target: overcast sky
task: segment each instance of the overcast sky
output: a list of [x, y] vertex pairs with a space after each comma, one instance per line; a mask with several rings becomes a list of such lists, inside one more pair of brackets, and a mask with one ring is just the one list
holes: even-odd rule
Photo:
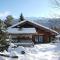
[[26, 17], [53, 17], [53, 15], [57, 16], [56, 15], [60, 14], [59, 11], [60, 13], [60, 10], [54, 9], [53, 9], [52, 5], [51, 0], [0, 0], [0, 18], [4, 18], [8, 15], [11, 15], [15, 17], [16, 18], [18, 18], [20, 14], [20, 13], [24, 13], [22, 14]]

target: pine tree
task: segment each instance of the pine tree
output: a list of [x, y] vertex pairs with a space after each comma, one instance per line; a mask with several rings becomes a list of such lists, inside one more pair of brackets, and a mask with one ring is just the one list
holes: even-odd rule
[[0, 18], [0, 29], [4, 28], [3, 27], [3, 22]]
[[21, 14], [19, 19], [19, 23], [21, 21], [24, 21], [24, 17], [22, 13]]
[[3, 51], [8, 49], [9, 43], [7, 41], [8, 35], [6, 31], [2, 29], [0, 29], [0, 51]]
[[[4, 23], [0, 18], [0, 48], [1, 46], [0, 51], [1, 51], [7, 48], [8, 47], [5, 47], [5, 46], [9, 45], [7, 43], [7, 40], [6, 40], [8, 37], [5, 27]], [[4, 47], [3, 47], [3, 46], [4, 46]]]

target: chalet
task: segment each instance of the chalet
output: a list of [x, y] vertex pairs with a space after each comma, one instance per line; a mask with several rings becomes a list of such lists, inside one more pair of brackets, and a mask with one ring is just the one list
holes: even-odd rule
[[33, 21], [25, 20], [24, 21], [18, 22], [18, 23], [13, 25], [7, 29], [8, 32], [11, 37], [12, 41], [12, 42], [16, 43], [19, 42], [17, 43], [25, 42], [23, 43], [27, 42], [31, 42], [32, 43], [33, 41], [34, 45], [36, 43], [47, 43], [54, 39], [55, 37], [58, 33], [57, 31], [56, 33], [56, 31], [44, 26]]

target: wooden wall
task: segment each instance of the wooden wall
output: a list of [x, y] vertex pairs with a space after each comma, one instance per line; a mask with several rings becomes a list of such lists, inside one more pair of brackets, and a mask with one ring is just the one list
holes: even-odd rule
[[43, 36], [44, 41], [45, 43], [50, 42], [50, 37], [51, 37], [55, 36], [53, 35], [49, 32], [44, 31], [46, 30], [37, 29], [36, 31], [38, 32], [33, 36], [33, 42], [35, 39], [34, 40], [35, 36], [34, 38], [35, 35], [39, 35]]

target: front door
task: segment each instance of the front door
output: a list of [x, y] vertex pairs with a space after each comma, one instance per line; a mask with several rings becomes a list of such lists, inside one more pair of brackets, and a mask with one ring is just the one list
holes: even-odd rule
[[38, 43], [43, 43], [43, 36], [37, 35], [35, 37], [35, 42]]

